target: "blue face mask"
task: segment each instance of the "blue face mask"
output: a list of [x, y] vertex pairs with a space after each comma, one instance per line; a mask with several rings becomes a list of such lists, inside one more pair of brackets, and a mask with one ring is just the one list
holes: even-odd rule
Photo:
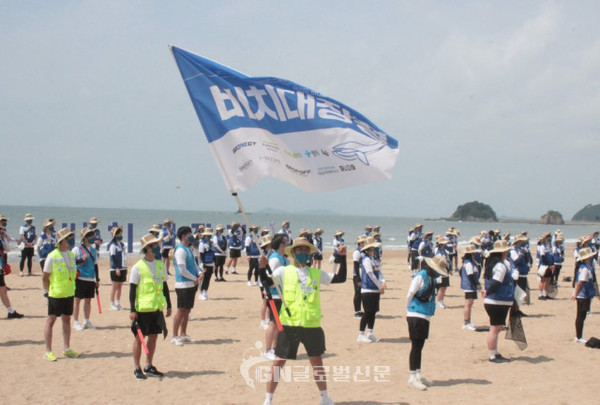
[[193, 245], [195, 248], [199, 248], [199, 244], [201, 243], [198, 242], [194, 242]]
[[188, 242], [190, 242], [190, 244], [194, 244], [195, 242], [195, 237], [193, 235], [189, 235], [187, 238]]
[[160, 250], [160, 246], [156, 246], [152, 248], [152, 252], [157, 260], [161, 260], [162, 258], [161, 252]]
[[303, 265], [307, 263], [310, 257], [310, 254], [306, 253], [297, 253], [295, 254], [294, 255], [295, 259], [301, 264]]
[[31, 225], [32, 223], [32, 221], [30, 220], [26, 221], [25, 220], [26, 225]]
[[75, 245], [75, 239], [71, 237], [71, 238], [68, 239], [68, 243], [69, 247], [70, 248], [72, 249]]
[[123, 236], [120, 235], [116, 237], [117, 241], [122, 241], [123, 240]]
[[55, 232], [55, 228], [52, 226], [48, 228], [50, 232], [53, 232], [51, 233]]
[[94, 237], [92, 237], [88, 239], [88, 243], [90, 244], [94, 244], [94, 243], [96, 240], [96, 238]]

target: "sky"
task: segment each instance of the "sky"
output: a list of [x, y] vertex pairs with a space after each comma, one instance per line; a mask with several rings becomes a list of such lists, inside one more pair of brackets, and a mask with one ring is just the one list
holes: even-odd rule
[[0, 0], [0, 132], [3, 179], [0, 194], [1, 205], [42, 205], [218, 211], [238, 209], [223, 182], [168, 46], [172, 45], [192, 51], [251, 76], [274, 76], [292, 80], [353, 107], [399, 141], [400, 152], [391, 180], [320, 194], [306, 193], [286, 183], [268, 177], [238, 196], [249, 213], [270, 207], [291, 212], [320, 209], [346, 214], [436, 218], [450, 216], [459, 204], [476, 200], [490, 205], [500, 217], [538, 218], [548, 210], [557, 210], [568, 220], [583, 206], [600, 202], [593, 182], [600, 143], [600, 4], [596, 1], [304, 1], [300, 2], [264, 1], [18, 1]]

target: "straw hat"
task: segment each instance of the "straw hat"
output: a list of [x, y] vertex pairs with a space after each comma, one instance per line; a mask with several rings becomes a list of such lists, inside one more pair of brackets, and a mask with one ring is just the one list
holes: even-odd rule
[[341, 236], [345, 234], [344, 231], [340, 230], [337, 230], [334, 235], [337, 236]]
[[529, 239], [525, 236], [522, 234], [520, 234], [515, 236], [513, 243], [527, 242]]
[[365, 251], [369, 249], [370, 248], [377, 248], [381, 246], [381, 243], [377, 242], [374, 237], [368, 237], [367, 239], [366, 237], [365, 245], [361, 247], [361, 251]]
[[424, 234], [425, 237], [430, 236], [434, 235], [433, 234], [433, 232], [431, 231], [429, 231]]
[[595, 253], [591, 248], [584, 248], [579, 251], [579, 256], [577, 260], [579, 261], [583, 261], [587, 259], [591, 258], [596, 255], [596, 251]]
[[34, 220], [34, 217], [29, 213], [27, 213], [24, 218], [24, 221], [33, 220]]
[[449, 242], [450, 241], [443, 236], [444, 235], [440, 235], [442, 234], [436, 236], [436, 240], [435, 243], [441, 245], [448, 244]]
[[80, 238], [83, 239], [85, 238], [85, 236], [91, 233], [93, 234], [94, 232], [95, 231], [87, 227], [84, 227], [80, 232]]
[[260, 245], [261, 248], [263, 248], [271, 244], [272, 239], [272, 235], [265, 235], [263, 238], [262, 242]]
[[475, 236], [471, 238], [469, 242], [474, 245], [478, 246], [482, 245], [481, 244], [479, 237]]
[[524, 230], [522, 231], [521, 231], [520, 235], [526, 236], [528, 235], [528, 231]]
[[504, 240], [499, 240], [495, 242], [494, 241], [493, 249], [488, 253], [503, 253], [509, 251], [511, 248], [508, 242]]
[[258, 230], [259, 228], [259, 226], [258, 226], [254, 224], [248, 227], [249, 231]]
[[373, 227], [373, 231], [379, 231], [381, 228], [381, 226], [379, 225], [377, 225]]
[[375, 232], [371, 235], [375, 238], [377, 238], [381, 236], [382, 235], [378, 232]]
[[357, 239], [355, 243], [358, 245], [358, 244], [365, 243], [367, 239], [364, 235], [360, 235]]
[[320, 234], [324, 233], [324, 230], [321, 228], [317, 228], [317, 231], [316, 229], [315, 234]]
[[551, 237], [551, 233], [549, 232], [545, 232], [545, 233], [541, 235], [540, 239], [543, 240], [549, 237]]
[[296, 247], [305, 246], [309, 247], [310, 249], [310, 254], [315, 253], [319, 250], [318, 249], [310, 243], [307, 239], [303, 237], [299, 237], [299, 238], [294, 239], [293, 244], [285, 248], [285, 251], [284, 251], [287, 256], [292, 256], [293, 258], [293, 251]]
[[299, 231], [299, 236], [304, 236], [308, 234], [309, 233], [307, 229], [303, 228]]
[[62, 228], [62, 229], [58, 231], [56, 236], [57, 238], [57, 244], [61, 242], [63, 240], [69, 237], [74, 236], [74, 232], [71, 231], [67, 228]]
[[97, 218], [95, 217], [91, 217], [89, 221], [88, 220], [88, 224], [98, 224], [99, 222]]
[[208, 227], [209, 228], [205, 228], [201, 235], [204, 236], [211, 236], [213, 235], [213, 231], [212, 228]]
[[148, 229], [148, 233], [155, 233], [153, 232], [159, 233], [161, 232], [161, 228], [160, 225], [156, 224], [153, 224], [149, 230]]
[[117, 232], [120, 231], [122, 232], [123, 230], [123, 226], [121, 225], [110, 228], [112, 229], [110, 231], [110, 232], [113, 238], [115, 237]]
[[481, 249], [477, 248], [478, 247], [471, 245], [467, 245], [469, 246], [466, 246], [465, 250], [462, 255], [471, 254], [477, 253], [481, 252]]
[[0, 215], [0, 221], [7, 221], [10, 219], [5, 216], [6, 215], [0, 214]]
[[46, 227], [54, 226], [56, 223], [54, 218], [49, 218], [45, 220], [43, 225], [43, 229], [48, 228]]
[[282, 223], [282, 227], [285, 227], [286, 225], [290, 225], [290, 222], [287, 220]]
[[501, 230], [497, 228], [496, 230], [495, 228], [494, 232], [493, 230], [494, 234], [499, 235], [501, 232]]
[[269, 233], [270, 230], [267, 228], [262, 228], [261, 233], [261, 235], [265, 235]]
[[586, 235], [581, 238], [581, 243], [582, 245], [591, 241], [591, 239], [592, 239], [590, 235]]
[[421, 228], [424, 226], [420, 223], [417, 223], [414, 227], [416, 229]]
[[160, 242], [162, 241], [162, 238], [159, 238], [150, 233], [145, 235], [140, 239], [141, 246], [140, 253], [143, 253], [144, 248], [150, 244]]
[[232, 228], [236, 226], [241, 226], [241, 224], [237, 221], [233, 221], [231, 224], [231, 226]]
[[447, 266], [447, 262], [445, 257], [441, 255], [437, 255], [432, 258], [426, 257], [424, 259], [428, 266], [438, 273], [444, 276], [448, 276]]
[[169, 218], [165, 219], [163, 222], [163, 225], [165, 225], [173, 223], [173, 220], [171, 219], [167, 219]]
[[366, 231], [370, 231], [373, 230], [373, 226], [369, 225], [368, 224], [365, 228]]
[[224, 230], [224, 226], [220, 224], [215, 228], [215, 231], [222, 231]]

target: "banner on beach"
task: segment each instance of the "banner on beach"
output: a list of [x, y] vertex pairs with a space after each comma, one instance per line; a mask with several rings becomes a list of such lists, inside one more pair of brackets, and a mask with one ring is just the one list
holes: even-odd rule
[[263, 177], [268, 176], [291, 183], [306, 191], [323, 192], [391, 178], [398, 153], [398, 142], [357, 111], [331, 98], [287, 80], [271, 77], [250, 77], [215, 62], [176, 47], [170, 47], [221, 173], [231, 193], [247, 190]]

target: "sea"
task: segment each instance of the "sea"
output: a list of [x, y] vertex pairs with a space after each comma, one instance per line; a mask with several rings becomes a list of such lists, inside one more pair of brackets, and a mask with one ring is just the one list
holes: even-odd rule
[[[365, 226], [381, 225], [383, 249], [395, 250], [406, 249], [408, 229], [418, 223], [424, 224], [424, 231], [433, 230], [434, 235], [443, 234], [452, 226], [460, 230], [459, 246], [466, 245], [471, 237], [477, 235], [482, 231], [500, 229], [502, 233], [508, 232], [515, 235], [526, 229], [533, 244], [542, 233], [561, 230], [567, 244], [574, 244], [577, 238], [600, 230], [600, 224], [580, 223], [568, 223], [560, 226], [540, 224], [533, 220], [500, 220], [500, 222], [465, 222], [440, 219], [387, 216], [379, 216], [369, 212], [364, 215], [319, 215], [311, 213], [257, 213], [247, 212], [248, 224], [268, 228], [274, 233], [280, 229], [283, 221], [290, 221], [290, 228], [295, 236], [303, 227], [313, 231], [319, 228], [324, 229], [323, 239], [325, 250], [331, 250], [335, 232], [339, 230], [345, 232], [344, 238], [347, 244], [353, 245], [357, 237], [364, 233]], [[195, 229], [200, 223], [214, 228], [220, 224], [226, 227], [234, 221], [246, 224], [244, 214], [237, 212], [156, 210], [156, 209], [100, 208], [38, 206], [20, 206], [0, 205], [0, 213], [9, 218], [7, 229], [10, 236], [18, 240], [20, 226], [26, 213], [31, 213], [35, 218], [33, 223], [39, 236], [45, 218], [55, 218], [57, 230], [65, 226], [76, 230], [76, 240], [79, 241], [79, 232], [91, 217], [97, 217], [100, 223], [99, 228], [104, 242], [100, 250], [101, 257], [107, 257], [106, 245], [110, 238], [109, 228], [116, 225], [124, 225], [124, 241], [134, 256], [138, 254], [140, 247], [140, 239], [153, 224], [161, 224], [167, 218], [172, 219], [177, 227], [187, 225]], [[9, 262], [15, 262], [20, 255], [20, 247], [13, 244], [9, 253]]]

